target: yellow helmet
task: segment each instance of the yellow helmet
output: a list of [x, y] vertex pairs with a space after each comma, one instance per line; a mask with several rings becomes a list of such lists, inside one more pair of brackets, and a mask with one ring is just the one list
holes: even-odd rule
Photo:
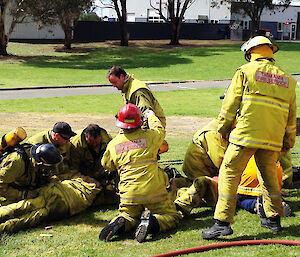
[[261, 36], [257, 36], [255, 37], [250, 39], [241, 46], [241, 51], [245, 52], [245, 59], [248, 61], [250, 61], [251, 55], [251, 51], [254, 47], [262, 45], [267, 45], [272, 49], [273, 53], [276, 53], [279, 49], [279, 47], [271, 42], [267, 37]]

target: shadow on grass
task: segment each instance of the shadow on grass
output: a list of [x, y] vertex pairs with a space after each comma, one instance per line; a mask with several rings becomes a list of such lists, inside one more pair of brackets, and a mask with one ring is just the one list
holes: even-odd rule
[[[144, 68], [157, 67], [166, 67], [178, 64], [188, 64], [194, 62], [187, 56], [196, 56], [200, 57], [222, 55], [223, 52], [233, 51], [237, 51], [237, 45], [224, 45], [219, 47], [199, 47], [179, 49], [163, 49], [139, 47], [128, 47], [124, 48], [112, 46], [113, 47], [80, 47], [72, 49], [70, 55], [56, 56], [47, 56], [43, 55], [39, 56], [18, 56], [12, 57], [17, 59], [27, 66], [32, 66], [42, 68], [78, 69], [86, 69], [91, 70], [106, 69], [114, 65], [119, 65], [127, 68], [128, 69], [144, 67]], [[56, 49], [57, 52], [65, 52], [65, 50]]]

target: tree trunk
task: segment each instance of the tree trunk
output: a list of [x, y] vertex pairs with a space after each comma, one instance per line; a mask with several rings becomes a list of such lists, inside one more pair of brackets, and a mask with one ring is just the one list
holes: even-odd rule
[[71, 49], [72, 39], [72, 28], [73, 27], [67, 26], [66, 27], [64, 30], [65, 37], [64, 42], [64, 48], [67, 49]]
[[178, 21], [174, 21], [176, 22], [171, 22], [171, 38], [170, 45], [180, 45], [179, 40], [180, 31], [181, 23]]
[[123, 46], [128, 46], [128, 39], [129, 41], [128, 37], [127, 24], [126, 19], [125, 22], [123, 18], [120, 22], [121, 38], [121, 40], [120, 45]]
[[72, 15], [70, 14], [66, 14], [63, 19], [60, 20], [61, 28], [62, 26], [65, 35], [64, 44], [64, 48], [69, 50], [70, 48], [71, 50], [72, 38], [72, 28], [73, 30], [72, 23], [73, 22]]
[[7, 35], [5, 33], [4, 19], [5, 20], [4, 8], [1, 8], [0, 19], [0, 56], [4, 56], [8, 55], [7, 50]]
[[252, 22], [251, 37], [255, 37], [257, 35], [259, 28], [259, 22], [260, 24], [259, 20], [253, 19]]

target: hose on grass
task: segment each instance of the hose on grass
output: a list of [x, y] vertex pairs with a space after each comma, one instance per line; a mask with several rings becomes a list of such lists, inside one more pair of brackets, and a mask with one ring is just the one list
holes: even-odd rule
[[186, 254], [203, 252], [216, 249], [226, 248], [236, 246], [246, 246], [250, 245], [269, 244], [275, 244], [290, 245], [297, 246], [295, 245], [300, 245], [300, 241], [284, 240], [245, 240], [243, 241], [237, 241], [229, 242], [214, 244], [206, 245], [198, 247], [190, 248], [176, 251], [172, 252], [165, 253], [152, 256], [153, 257], [166, 257], [177, 256]]

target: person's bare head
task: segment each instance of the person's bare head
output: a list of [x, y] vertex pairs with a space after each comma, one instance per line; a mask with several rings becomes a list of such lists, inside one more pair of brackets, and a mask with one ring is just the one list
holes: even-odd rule
[[122, 90], [123, 86], [125, 83], [128, 77], [128, 73], [122, 68], [119, 66], [114, 66], [108, 71], [107, 76], [108, 80], [109, 80], [113, 87], [115, 87], [119, 90]]
[[93, 148], [98, 148], [101, 143], [101, 127], [96, 124], [89, 124], [84, 130], [85, 139], [86, 139], [88, 145]]

